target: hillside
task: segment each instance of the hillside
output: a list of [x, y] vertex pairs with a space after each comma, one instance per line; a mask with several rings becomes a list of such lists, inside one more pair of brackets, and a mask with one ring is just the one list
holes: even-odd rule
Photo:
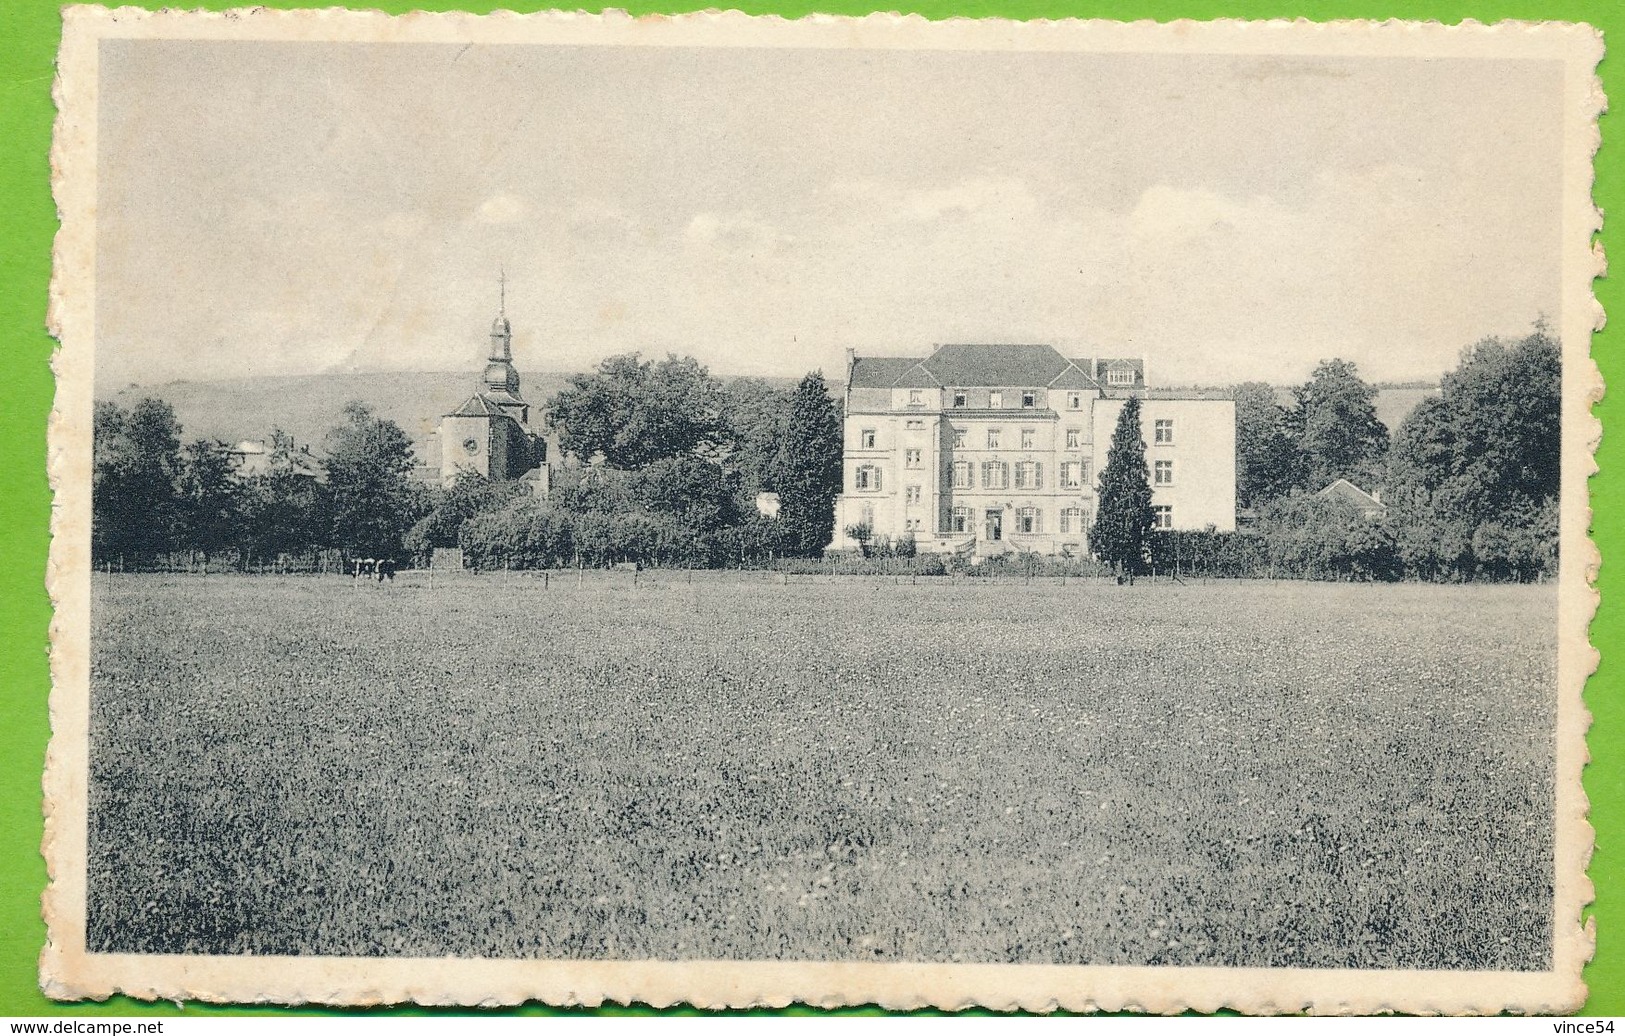
[[[299, 443], [320, 446], [347, 403], [355, 399], [372, 405], [378, 414], [397, 423], [419, 447], [434, 434], [441, 416], [462, 404], [478, 387], [477, 373], [461, 372], [368, 372], [278, 377], [257, 377], [208, 381], [176, 381], [152, 385], [128, 385], [96, 397], [128, 406], [147, 396], [162, 399], [172, 406], [182, 427], [182, 440], [213, 439], [230, 442], [267, 439], [274, 428], [288, 433]], [[568, 384], [570, 372], [521, 372], [523, 396], [538, 408]], [[781, 389], [795, 386], [795, 378], [761, 378]]]

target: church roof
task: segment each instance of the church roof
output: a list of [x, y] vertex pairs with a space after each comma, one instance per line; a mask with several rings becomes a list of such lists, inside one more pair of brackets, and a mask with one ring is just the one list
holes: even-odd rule
[[494, 392], [484, 392], [473, 395], [459, 407], [445, 416], [452, 417], [502, 417], [514, 419], [505, 407], [524, 406], [524, 402], [506, 393]]

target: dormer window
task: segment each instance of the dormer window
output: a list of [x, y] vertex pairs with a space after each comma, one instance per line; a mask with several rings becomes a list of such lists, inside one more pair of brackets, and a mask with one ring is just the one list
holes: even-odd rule
[[1037, 403], [1037, 394], [1036, 390], [1022, 390], [1022, 409], [1032, 409], [1036, 407]]
[[989, 409], [998, 409], [1002, 408], [1002, 392], [998, 391], [993, 391], [989, 393]]
[[921, 389], [910, 389], [908, 392], [908, 406], [915, 407], [923, 406], [923, 394]]
[[963, 390], [955, 390], [953, 393], [953, 408], [963, 408], [967, 406], [967, 393]]
[[1131, 386], [1135, 384], [1136, 379], [1134, 370], [1129, 368], [1115, 368], [1107, 372], [1107, 384], [1114, 386]]

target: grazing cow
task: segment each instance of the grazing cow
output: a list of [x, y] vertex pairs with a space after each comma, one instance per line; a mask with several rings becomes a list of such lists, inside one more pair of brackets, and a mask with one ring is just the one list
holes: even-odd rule
[[397, 563], [392, 559], [383, 559], [378, 561], [376, 565], [377, 573], [377, 579], [381, 583], [387, 580], [392, 583], [395, 577]]

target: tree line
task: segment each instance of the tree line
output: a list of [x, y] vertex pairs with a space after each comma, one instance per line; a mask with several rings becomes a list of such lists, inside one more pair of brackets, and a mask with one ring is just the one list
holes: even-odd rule
[[[414, 479], [411, 441], [399, 427], [360, 402], [351, 403], [325, 439], [324, 478], [314, 478], [312, 460], [280, 431], [273, 432], [264, 462], [252, 474], [239, 470], [223, 442], [185, 441], [173, 409], [160, 399], [144, 399], [127, 408], [98, 402], [94, 416], [93, 554], [97, 564], [150, 567], [198, 557], [218, 567], [315, 566], [317, 558], [391, 557], [425, 562], [435, 548], [461, 546], [472, 565], [496, 568], [615, 563], [711, 566], [817, 554], [832, 538], [833, 502], [842, 481], [839, 415], [821, 374], [813, 371], [790, 390], [753, 378], [723, 383], [692, 358], [672, 356], [654, 363], [633, 354], [608, 358], [593, 372], [577, 375], [547, 404], [572, 465], [557, 468], [546, 500], [533, 495], [526, 481], [502, 483], [464, 472], [443, 487]], [[777, 493], [777, 513], [762, 514], [756, 503], [760, 493]]]
[[[670, 355], [656, 362], [628, 353], [572, 378], [546, 405], [570, 464], [555, 467], [546, 499], [530, 493], [530, 482], [498, 483], [464, 473], [444, 487], [414, 479], [411, 443], [402, 430], [361, 403], [350, 403], [325, 441], [324, 480], [287, 436], [274, 431], [264, 463], [249, 475], [237, 470], [221, 442], [185, 441], [172, 409], [160, 399], [95, 407], [93, 551], [97, 562], [149, 567], [182, 552], [238, 568], [320, 556], [427, 559], [436, 548], [461, 547], [469, 564], [484, 568], [614, 564], [713, 567], [819, 555], [833, 536], [833, 503], [842, 483], [841, 415], [820, 372], [785, 390], [758, 379], [719, 380], [693, 358]], [[1529, 581], [1556, 573], [1562, 356], [1557, 341], [1541, 326], [1520, 340], [1488, 339], [1464, 351], [1456, 368], [1389, 436], [1374, 407], [1377, 392], [1348, 361], [1325, 360], [1284, 404], [1273, 387], [1256, 381], [1236, 386], [1237, 494], [1250, 531], [1223, 534], [1156, 530], [1137, 398], [1126, 400], [1100, 473], [1089, 547], [1097, 559], [1127, 577], [1151, 568], [1321, 578]], [[1339, 477], [1381, 497], [1381, 509], [1363, 509], [1319, 492]], [[757, 509], [762, 493], [777, 494], [776, 513]]]
[[[1256, 523], [1254, 533], [1175, 532], [1155, 529], [1137, 400], [1129, 400], [1120, 415], [1102, 473], [1090, 545], [1096, 556], [1129, 577], [1152, 568], [1313, 578], [1529, 581], [1556, 575], [1561, 447], [1561, 348], [1542, 323], [1521, 340], [1486, 339], [1462, 352], [1457, 367], [1443, 376], [1438, 396], [1427, 397], [1389, 434], [1375, 413], [1376, 388], [1361, 380], [1355, 364], [1336, 359], [1322, 362], [1284, 405], [1270, 385], [1254, 381], [1235, 387], [1238, 507]], [[1380, 507], [1365, 508], [1320, 492], [1340, 478], [1380, 498]]]

